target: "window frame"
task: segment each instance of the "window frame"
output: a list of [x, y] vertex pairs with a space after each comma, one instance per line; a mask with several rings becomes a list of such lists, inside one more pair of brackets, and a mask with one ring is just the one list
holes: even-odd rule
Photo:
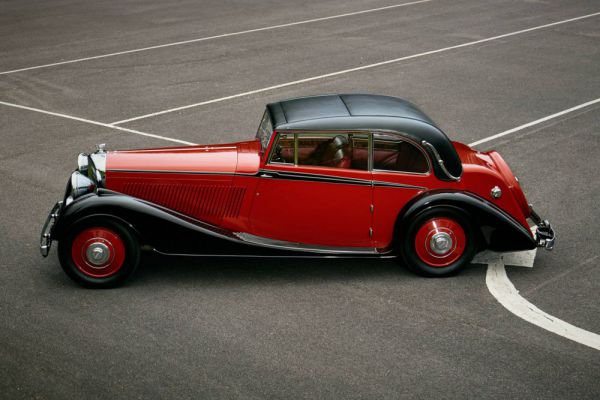
[[[265, 165], [281, 165], [305, 168], [314, 168], [332, 170], [344, 170], [353, 171], [370, 172], [372, 165], [372, 135], [370, 131], [356, 130], [278, 130], [274, 132], [277, 136], [273, 140]], [[366, 136], [368, 142], [367, 153], [368, 158], [367, 169], [341, 168], [313, 165], [299, 165], [298, 160], [299, 136], [303, 134], [320, 135], [326, 136], [345, 135], [349, 135], [353, 134]], [[275, 153], [276, 146], [281, 136], [285, 135], [294, 135], [294, 163], [283, 163], [274, 161], [270, 161]]]
[[[265, 111], [259, 123], [255, 137], [260, 143], [263, 154], [267, 150], [273, 138], [275, 131], [269, 110], [265, 108]], [[263, 140], [260, 135], [261, 133], [261, 129], [263, 126], [263, 122], [267, 122], [267, 125], [269, 132], [263, 137], [267, 140]]]
[[[392, 131], [382, 131], [378, 130], [371, 133], [371, 140], [373, 143], [370, 154], [371, 166], [371, 172], [377, 172], [392, 173], [401, 174], [416, 175], [423, 176], [430, 175], [432, 170], [432, 166], [431, 161], [426, 151], [414, 140], [398, 132]], [[412, 145], [419, 150], [425, 159], [428, 167], [426, 172], [418, 172], [404, 171], [394, 170], [378, 169], [374, 168], [374, 155], [375, 135], [377, 134], [396, 136], [399, 138], [399, 141], [403, 141], [408, 143]]]
[[276, 132], [277, 136], [273, 140], [273, 142], [271, 146], [271, 150], [267, 159], [266, 164], [269, 165], [281, 165], [296, 166], [296, 155], [297, 151], [295, 134], [293, 138], [294, 142], [293, 148], [294, 150], [294, 162], [291, 163], [285, 162], [274, 161], [272, 160], [275, 155], [275, 151], [276, 147], [281, 139], [285, 136], [284, 139], [288, 139], [289, 134], [285, 133]]
[[[306, 167], [331, 170], [344, 170], [368, 172], [377, 172], [401, 174], [424, 176], [431, 175], [433, 168], [432, 163], [428, 154], [417, 141], [398, 131], [374, 130], [279, 130], [272, 132], [277, 136], [272, 139], [272, 144], [265, 165], [275, 165], [295, 167]], [[366, 135], [368, 142], [368, 158], [367, 169], [337, 168], [324, 166], [302, 165], [298, 165], [298, 149], [299, 135], [303, 134], [326, 135], [347, 134]], [[388, 135], [398, 137], [398, 140], [407, 142], [417, 148], [426, 159], [428, 168], [426, 172], [416, 172], [378, 169], [374, 168], [374, 143], [376, 134]], [[275, 153], [276, 146], [282, 136], [288, 136], [293, 134], [294, 140], [294, 163], [288, 163], [271, 161]]]

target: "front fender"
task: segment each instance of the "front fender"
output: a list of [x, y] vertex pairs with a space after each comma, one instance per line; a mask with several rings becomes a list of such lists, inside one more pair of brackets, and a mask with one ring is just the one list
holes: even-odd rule
[[223, 241], [236, 240], [228, 237], [228, 232], [223, 231], [199, 221], [192, 221], [182, 215], [173, 212], [151, 203], [129, 196], [103, 189], [99, 189], [96, 193], [91, 193], [77, 199], [64, 208], [54, 228], [53, 237], [60, 241], [71, 227], [75, 224], [91, 217], [118, 219], [131, 227], [138, 235], [142, 244], [149, 245], [161, 251], [172, 253], [188, 253], [192, 250], [197, 250], [201, 247], [213, 250], [223, 248]]
[[161, 253], [176, 255], [212, 255], [216, 256], [245, 255], [296, 256], [297, 252], [274, 249], [267, 249], [259, 245], [242, 241], [231, 232], [199, 221], [152, 203], [116, 192], [105, 189], [98, 189], [96, 193], [91, 193], [80, 197], [64, 208], [53, 230], [53, 238], [59, 241], [64, 237], [72, 226], [88, 218], [110, 218], [117, 219], [131, 227], [137, 234], [141, 245], [146, 245]]
[[526, 229], [514, 218], [493, 204], [482, 198], [472, 194], [458, 191], [434, 191], [424, 193], [416, 198], [404, 208], [399, 217], [396, 228], [401, 234], [403, 227], [407, 226], [408, 222], [421, 212], [435, 207], [444, 206], [454, 207], [468, 214], [475, 226], [480, 231], [486, 248], [496, 251], [517, 251], [535, 249], [537, 244], [531, 232]]

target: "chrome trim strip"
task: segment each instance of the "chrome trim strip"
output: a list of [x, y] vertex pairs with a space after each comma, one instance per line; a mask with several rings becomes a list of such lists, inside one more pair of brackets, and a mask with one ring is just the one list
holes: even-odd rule
[[371, 179], [349, 178], [345, 178], [341, 177], [307, 173], [301, 172], [283, 171], [277, 170], [261, 169], [258, 174], [265, 173], [272, 174], [274, 178], [288, 179], [292, 179], [316, 181], [320, 181], [334, 183], [340, 183], [364, 185], [371, 185]]
[[366, 254], [362, 255], [356, 254], [346, 254], [334, 255], [318, 254], [280, 255], [234, 254], [204, 254], [172, 253], [163, 252], [152, 247], [152, 251], [158, 254], [166, 256], [189, 257], [203, 257], [226, 258], [252, 258], [285, 259], [341, 259], [364, 258], [369, 258], [388, 259], [397, 258], [398, 256], [390, 252], [375, 254]]
[[259, 174], [268, 173], [272, 179], [292, 179], [323, 182], [328, 183], [349, 184], [373, 186], [384, 186], [420, 190], [426, 190], [427, 188], [419, 186], [400, 184], [390, 182], [378, 181], [367, 179], [338, 177], [301, 172], [283, 171], [278, 170], [260, 169]]
[[409, 185], [393, 183], [389, 182], [377, 181], [373, 181], [373, 185], [375, 186], [392, 187], [408, 189], [421, 190], [427, 190], [427, 188], [425, 187]]
[[238, 175], [251, 176], [255, 176], [255, 173], [250, 173], [228, 172], [216, 172], [201, 171], [169, 170], [140, 170], [118, 169], [110, 169], [106, 172], [112, 172], [135, 173], [153, 173], [176, 174], [182, 174], [205, 175], [229, 175], [233, 176]]
[[452, 180], [456, 181], [460, 181], [460, 177], [453, 176], [446, 168], [444, 162], [441, 158], [441, 157], [433, 145], [428, 142], [424, 140], [423, 139], [422, 144], [422, 145], [430, 149], [436, 159], [437, 162], [440, 167], [444, 173], [445, 174]]

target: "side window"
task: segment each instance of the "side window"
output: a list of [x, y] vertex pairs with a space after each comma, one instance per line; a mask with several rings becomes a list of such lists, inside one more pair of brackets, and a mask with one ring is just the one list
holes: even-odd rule
[[269, 163], [294, 164], [294, 134], [279, 134], [271, 152]]
[[298, 135], [298, 165], [323, 166], [323, 167], [353, 169], [368, 170], [368, 136], [364, 134], [336, 133], [320, 134], [315, 134], [303, 133]]
[[394, 135], [388, 134], [379, 134], [375, 133], [373, 140], [373, 169], [378, 170], [393, 171], [413, 173], [425, 173], [429, 172], [429, 165], [426, 157], [422, 151], [413, 144]]

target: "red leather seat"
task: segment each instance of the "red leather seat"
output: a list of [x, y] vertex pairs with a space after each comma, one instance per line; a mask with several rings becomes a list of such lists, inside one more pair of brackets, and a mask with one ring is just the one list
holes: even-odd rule
[[331, 140], [328, 144], [321, 163], [318, 165], [328, 166], [336, 168], [350, 168], [352, 159], [352, 149], [347, 136], [342, 135], [338, 135]]

